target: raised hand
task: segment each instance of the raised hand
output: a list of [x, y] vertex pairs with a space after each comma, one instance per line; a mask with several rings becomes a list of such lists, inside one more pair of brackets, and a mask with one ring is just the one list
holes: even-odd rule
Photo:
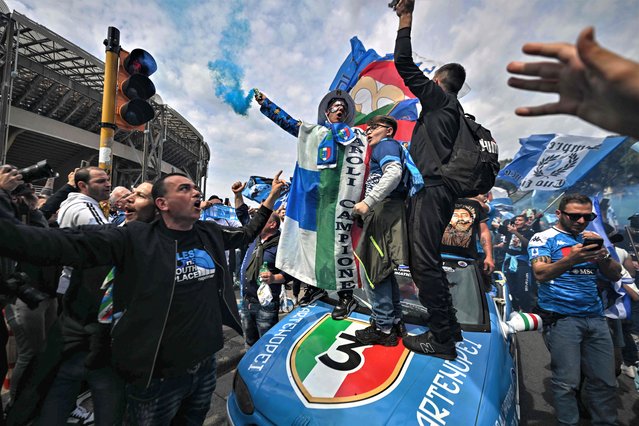
[[233, 183], [231, 189], [234, 194], [236, 194], [240, 193], [245, 189], [247, 182], [242, 183], [241, 181], [237, 181]]
[[554, 114], [567, 114], [574, 115], [603, 128], [624, 135], [639, 137], [639, 122], [636, 118], [636, 112], [639, 108], [639, 63], [624, 58], [602, 47], [595, 41], [593, 27], [588, 27], [581, 32], [575, 45], [564, 43], [528, 43], [523, 46], [524, 53], [556, 59], [556, 62], [510, 62], [506, 69], [513, 74], [538, 77], [534, 79], [510, 78], [507, 83], [513, 87], [525, 90], [560, 94], [557, 102], [534, 106], [519, 107], [515, 110], [516, 114], [523, 116], [538, 116]]

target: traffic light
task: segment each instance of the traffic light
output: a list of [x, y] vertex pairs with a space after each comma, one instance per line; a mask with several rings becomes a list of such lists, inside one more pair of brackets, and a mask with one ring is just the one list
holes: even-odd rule
[[130, 53], [122, 49], [119, 54], [118, 85], [116, 104], [116, 124], [118, 128], [126, 130], [144, 130], [144, 124], [154, 118], [154, 110], [148, 101], [156, 92], [154, 84], [148, 77], [157, 70], [157, 65], [153, 57], [143, 49], [133, 49]]

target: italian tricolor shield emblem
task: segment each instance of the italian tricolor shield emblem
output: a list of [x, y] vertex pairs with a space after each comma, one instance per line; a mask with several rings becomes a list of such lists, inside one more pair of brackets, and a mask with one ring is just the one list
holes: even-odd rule
[[334, 321], [328, 313], [299, 339], [292, 348], [288, 359], [293, 385], [299, 389], [298, 394], [309, 403], [322, 404], [338, 404], [362, 401], [379, 396], [386, 391], [390, 392], [399, 381], [408, 364], [409, 352], [401, 342], [395, 347], [361, 345], [355, 338], [355, 331], [367, 327], [367, 322], [349, 318], [339, 321]]

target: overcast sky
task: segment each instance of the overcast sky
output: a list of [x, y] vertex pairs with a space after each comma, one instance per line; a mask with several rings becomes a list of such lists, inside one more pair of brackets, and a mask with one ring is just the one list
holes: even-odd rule
[[[245, 91], [256, 86], [296, 118], [312, 122], [316, 120], [318, 102], [327, 91], [340, 65], [350, 50], [349, 39], [356, 34], [367, 48], [372, 48], [382, 55], [393, 50], [398, 17], [386, 6], [389, 0], [166, 0], [113, 0], [106, 2], [86, 0], [5, 0], [10, 9], [20, 12], [103, 60], [107, 26], [119, 27], [123, 49], [141, 47], [151, 52], [158, 62], [158, 71], [152, 77], [163, 100], [193, 124], [204, 137], [211, 150], [207, 194], [229, 196], [231, 183], [255, 175], [271, 176], [282, 168], [286, 178], [291, 177], [295, 162], [295, 140], [261, 115], [255, 103], [245, 116], [239, 115], [215, 96], [215, 89], [208, 63], [222, 58], [232, 60], [243, 70], [242, 87]], [[423, 57], [440, 62], [460, 62], [466, 67], [471, 92], [462, 99], [463, 107], [491, 130], [500, 147], [500, 158], [511, 158], [519, 148], [518, 139], [536, 133], [567, 133], [589, 136], [606, 135], [603, 131], [574, 117], [520, 118], [512, 113], [516, 106], [544, 103], [554, 100], [557, 96], [526, 93], [506, 87], [508, 61], [524, 59], [520, 46], [527, 41], [575, 41], [580, 29], [593, 24], [600, 43], [639, 61], [639, 45], [636, 27], [639, 16], [639, 2], [635, 0], [525, 0], [417, 0], [412, 34], [414, 51]]]

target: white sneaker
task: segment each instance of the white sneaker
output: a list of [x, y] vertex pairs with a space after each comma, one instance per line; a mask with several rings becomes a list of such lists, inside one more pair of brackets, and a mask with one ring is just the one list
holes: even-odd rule
[[637, 373], [637, 367], [635, 366], [627, 366], [623, 363], [621, 366], [621, 372], [627, 376], [634, 379]]
[[75, 409], [71, 413], [66, 423], [72, 424], [83, 425], [89, 425], [94, 423], [94, 413], [88, 410], [81, 405], [77, 405]]

